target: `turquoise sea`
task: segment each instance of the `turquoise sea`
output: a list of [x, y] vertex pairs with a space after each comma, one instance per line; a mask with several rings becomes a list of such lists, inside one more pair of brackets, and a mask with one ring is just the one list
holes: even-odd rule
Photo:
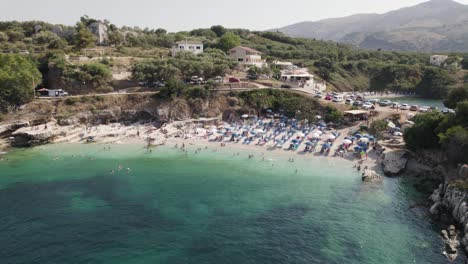
[[444, 109], [443, 101], [442, 100], [430, 99], [425, 99], [416, 97], [412, 97], [408, 96], [409, 97], [400, 97], [386, 98], [386, 99], [403, 104], [416, 105], [420, 106], [437, 107], [440, 109]]
[[353, 163], [336, 160], [325, 160], [314, 156], [298, 157], [293, 164], [284, 158], [271, 159], [272, 153], [265, 152], [265, 160], [257, 153], [253, 159], [248, 159], [247, 153], [234, 154], [227, 148], [222, 151], [202, 150], [198, 155], [193, 148], [187, 154], [169, 147], [158, 149], [149, 154], [139, 145], [113, 145], [110, 150], [103, 150], [103, 145], [52, 145], [25, 150], [12, 151], [0, 165], [0, 263], [126, 263], [195, 263], [295, 263], [357, 263], [361, 264], [408, 263], [448, 263], [442, 253], [443, 245], [438, 235], [439, 227], [428, 219], [423, 211], [412, 206], [427, 197], [417, 192], [406, 178], [386, 179], [382, 185], [373, 186], [363, 185], [357, 172], [352, 169]]

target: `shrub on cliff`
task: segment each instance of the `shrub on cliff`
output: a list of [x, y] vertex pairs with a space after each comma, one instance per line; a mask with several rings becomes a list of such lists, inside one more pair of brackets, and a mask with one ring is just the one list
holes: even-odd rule
[[464, 164], [468, 163], [468, 130], [460, 126], [456, 126], [451, 128], [450, 128], [444, 133], [439, 134], [440, 143], [445, 151], [447, 159], [451, 164], [455, 165], [459, 163], [464, 163]]
[[427, 112], [429, 113], [419, 114], [414, 117], [415, 124], [411, 127], [407, 129], [404, 134], [404, 137], [407, 147], [412, 150], [429, 149], [434, 149], [440, 147], [439, 140], [436, 131], [439, 125], [445, 118], [444, 114], [437, 112]]
[[379, 138], [381, 137], [382, 132], [386, 131], [388, 126], [388, 122], [387, 121], [383, 119], [380, 119], [375, 121], [370, 125], [370, 129], [369, 132]]
[[20, 55], [0, 54], [0, 111], [5, 111], [12, 106], [17, 106], [31, 101], [34, 97], [34, 88], [42, 81], [40, 73], [34, 65], [24, 57]]
[[444, 101], [444, 104], [446, 107], [454, 109], [457, 106], [458, 102], [465, 101], [463, 100], [468, 100], [468, 84], [463, 85], [465, 86], [458, 87], [450, 90], [446, 97]]

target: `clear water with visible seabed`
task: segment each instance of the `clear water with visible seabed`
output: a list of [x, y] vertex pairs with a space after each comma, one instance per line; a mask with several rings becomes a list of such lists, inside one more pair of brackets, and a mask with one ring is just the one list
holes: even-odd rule
[[[171, 148], [156, 149], [150, 154], [138, 145], [115, 145], [104, 151], [102, 145], [51, 145], [31, 149], [14, 151], [7, 156], [8, 160], [0, 161], [0, 263], [107, 263], [111, 264], [162, 263], [174, 264], [191, 263], [253, 263], [303, 264], [320, 263], [376, 264], [395, 263], [448, 263], [441, 253], [443, 245], [438, 236], [438, 228], [422, 212], [410, 208], [413, 203], [426, 199], [404, 178], [388, 179], [380, 186], [364, 186], [351, 163], [338, 160], [325, 160], [314, 156], [297, 158], [293, 164], [285, 158], [270, 159], [271, 153], [266, 152], [264, 162], [256, 153], [254, 159], [248, 159], [246, 152], [237, 156], [226, 148], [223, 152], [207, 149], [196, 155], [192, 149], [187, 155]], [[113, 169], [117, 170], [113, 176], [109, 171]]]

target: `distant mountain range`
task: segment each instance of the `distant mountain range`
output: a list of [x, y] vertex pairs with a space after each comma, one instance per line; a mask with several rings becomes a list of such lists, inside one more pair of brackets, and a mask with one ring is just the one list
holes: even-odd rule
[[359, 14], [341, 18], [326, 19], [314, 22], [303, 22], [272, 30], [282, 32], [290, 36], [320, 39], [353, 44], [358, 47], [368, 49], [378, 49], [408, 51], [429, 51], [452, 52], [468, 52], [468, 6], [451, 0], [432, 0], [421, 4], [382, 14]]

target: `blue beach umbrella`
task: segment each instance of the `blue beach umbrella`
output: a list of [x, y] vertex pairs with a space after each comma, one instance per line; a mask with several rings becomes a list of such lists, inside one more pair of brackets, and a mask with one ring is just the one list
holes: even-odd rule
[[327, 143], [326, 143], [322, 145], [324, 148], [331, 148], [331, 145]]
[[367, 144], [362, 142], [358, 144], [359, 146], [363, 148], [367, 147]]
[[298, 143], [300, 141], [296, 139], [295, 139], [291, 141], [294, 143]]
[[363, 149], [361, 147], [357, 146], [353, 149], [356, 151], [360, 151]]
[[359, 139], [363, 137], [363, 135], [358, 133], [359, 134], [355, 134], [354, 136]]
[[270, 109], [267, 109], [266, 111], [267, 113], [271, 113], [274, 112]]
[[314, 144], [311, 142], [307, 142], [306, 145], [308, 146], [312, 146]]

